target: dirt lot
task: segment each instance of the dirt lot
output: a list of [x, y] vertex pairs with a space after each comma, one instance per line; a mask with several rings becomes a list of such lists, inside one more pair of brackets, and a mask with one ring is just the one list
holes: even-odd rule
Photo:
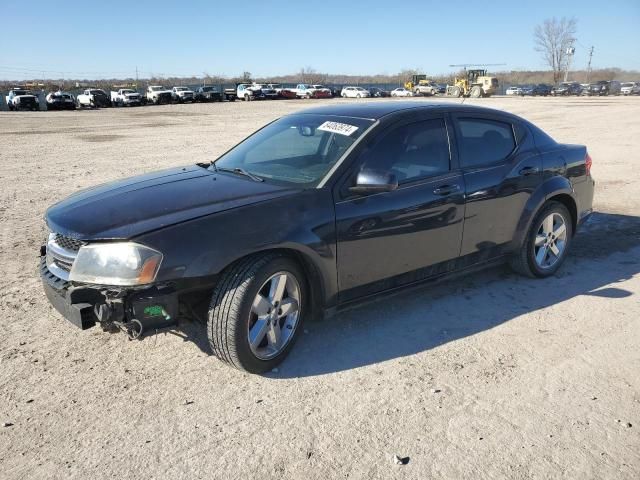
[[[579, 234], [569, 260], [555, 277], [545, 281], [523, 279], [501, 267], [356, 308], [323, 323], [311, 324], [279, 372], [253, 377], [224, 366], [209, 354], [199, 326], [185, 322], [175, 331], [133, 342], [95, 329], [81, 332], [64, 320], [47, 304], [36, 271], [38, 248], [46, 232], [41, 218], [47, 206], [80, 188], [155, 169], [210, 160], [268, 120], [322, 101], [257, 102], [155, 107], [74, 112], [0, 113], [0, 264], [4, 270], [0, 290], [0, 315], [3, 331], [0, 347], [0, 477], [9, 479], [74, 478], [164, 479], [339, 478], [499, 478], [640, 479], [640, 98], [492, 98], [475, 102], [523, 115], [563, 142], [587, 143], [593, 160], [597, 191], [593, 221]], [[409, 458], [406, 465], [394, 465], [393, 454]]]

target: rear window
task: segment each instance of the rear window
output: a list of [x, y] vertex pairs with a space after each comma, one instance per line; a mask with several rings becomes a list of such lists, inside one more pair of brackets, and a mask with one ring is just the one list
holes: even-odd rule
[[462, 118], [458, 120], [459, 140], [458, 138], [460, 161], [462, 167], [472, 167], [495, 163], [503, 160], [514, 150], [516, 145], [513, 128], [510, 123], [486, 119]]

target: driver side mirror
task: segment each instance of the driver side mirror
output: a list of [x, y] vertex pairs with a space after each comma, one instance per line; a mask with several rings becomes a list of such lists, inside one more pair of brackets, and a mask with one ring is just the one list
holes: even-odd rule
[[389, 172], [370, 170], [363, 170], [358, 173], [355, 184], [348, 189], [352, 193], [362, 195], [394, 191], [398, 188], [398, 181], [396, 176]]

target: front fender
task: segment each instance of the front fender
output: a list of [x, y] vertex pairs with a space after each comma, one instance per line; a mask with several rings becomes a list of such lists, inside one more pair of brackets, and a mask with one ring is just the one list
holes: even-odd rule
[[524, 241], [534, 219], [538, 212], [549, 198], [562, 194], [569, 195], [575, 201], [575, 193], [568, 179], [561, 176], [555, 176], [546, 180], [533, 192], [525, 206], [518, 224], [514, 238], [512, 242], [512, 250], [518, 250]]
[[160, 229], [140, 236], [134, 240], [161, 251], [165, 256], [157, 278], [157, 282], [204, 279], [214, 277], [240, 258], [270, 250], [285, 250], [293, 252], [305, 261], [305, 267], [311, 266], [319, 281], [323, 305], [332, 305], [337, 297], [337, 283], [335, 217], [330, 189], [309, 189], [286, 196], [217, 213]]

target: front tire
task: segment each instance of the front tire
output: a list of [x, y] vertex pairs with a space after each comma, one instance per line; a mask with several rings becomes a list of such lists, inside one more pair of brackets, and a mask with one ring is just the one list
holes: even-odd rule
[[567, 208], [562, 203], [551, 201], [541, 208], [536, 216], [519, 251], [514, 254], [510, 261], [511, 267], [518, 273], [533, 278], [544, 278], [555, 274], [566, 258], [572, 239], [573, 233], [572, 218]]
[[307, 290], [303, 271], [291, 258], [277, 253], [250, 256], [236, 263], [224, 273], [213, 293], [208, 315], [207, 329], [209, 342], [214, 354], [222, 361], [236, 368], [252, 373], [262, 373], [272, 369], [283, 361], [293, 346], [301, 330], [306, 311]]

